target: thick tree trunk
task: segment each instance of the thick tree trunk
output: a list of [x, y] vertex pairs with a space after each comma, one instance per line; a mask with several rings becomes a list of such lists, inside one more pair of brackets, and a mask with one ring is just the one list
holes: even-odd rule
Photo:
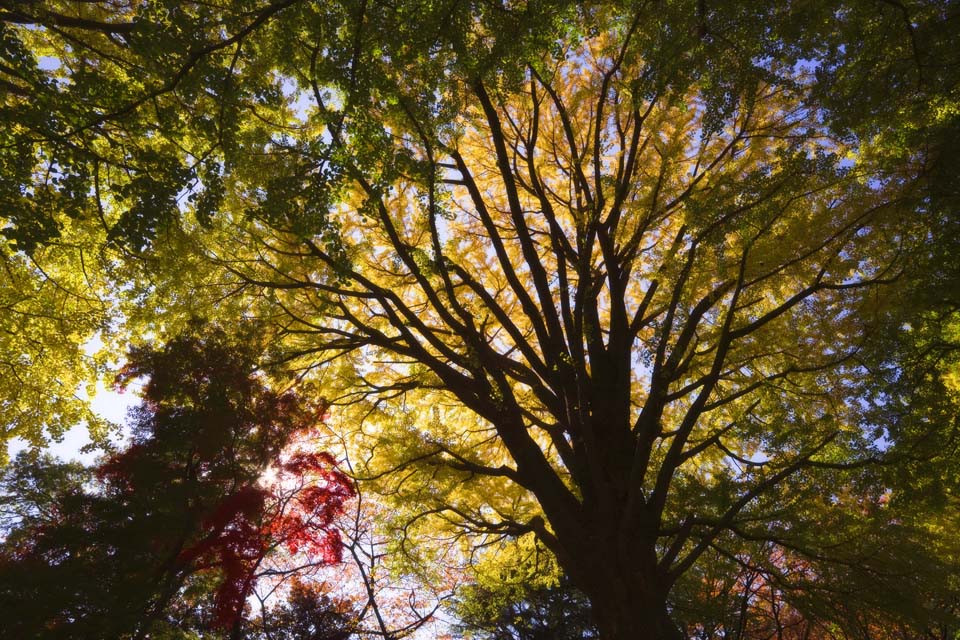
[[561, 562], [575, 584], [590, 598], [592, 613], [602, 640], [682, 640], [685, 636], [669, 615], [667, 607], [667, 588], [661, 584], [657, 574], [655, 549], [637, 539], [631, 548], [617, 550], [616, 545], [598, 543], [579, 545], [574, 553], [566, 556]]
[[590, 594], [593, 614], [602, 640], [681, 640], [685, 637], [668, 615], [665, 602], [630, 603], [617, 600], [617, 594], [609, 593], [595, 596]]
[[[645, 587], [640, 580], [634, 580], [632, 585], [626, 581], [627, 576], [621, 576], [624, 580], [617, 580], [599, 584], [595, 582], [588, 587], [585, 585], [581, 587], [587, 594], [591, 602], [592, 612], [599, 631], [601, 640], [680, 640], [685, 637], [668, 614], [665, 596]], [[624, 573], [614, 568], [610, 571], [596, 572], [608, 574]]]

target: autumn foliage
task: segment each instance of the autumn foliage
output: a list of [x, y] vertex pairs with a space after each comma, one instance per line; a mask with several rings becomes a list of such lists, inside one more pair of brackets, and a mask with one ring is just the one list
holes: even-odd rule
[[[322, 402], [311, 407], [293, 394], [270, 391], [256, 374], [246, 353], [231, 345], [225, 334], [215, 331], [201, 337], [176, 338], [163, 347], [134, 349], [119, 384], [143, 378], [143, 403], [132, 412], [133, 442], [93, 470], [99, 490], [56, 505], [53, 519], [29, 531], [15, 531], [0, 563], [0, 581], [30, 565], [54, 581], [58, 574], [77, 580], [80, 574], [112, 573], [109, 589], [115, 598], [126, 592], [131, 596], [121, 605], [135, 614], [118, 626], [117, 602], [83, 608], [82, 620], [53, 611], [77, 604], [51, 599], [33, 622], [46, 628], [80, 623], [95, 632], [130, 633], [164, 621], [180, 591], [191, 584], [207, 583], [212, 601], [202, 616], [213, 630], [238, 626], [261, 564], [268, 555], [279, 550], [304, 555], [315, 565], [339, 562], [341, 542], [334, 522], [353, 493], [349, 479], [336, 468], [336, 461], [326, 453], [290, 450], [291, 441], [313, 431], [327, 408]], [[84, 587], [62, 597], [84, 599], [97, 592]], [[0, 589], [0, 607], [12, 603], [5, 584]], [[85, 564], [83, 572], [67, 571], [78, 562]], [[83, 535], [63, 537], [70, 527]]]
[[[280, 581], [274, 559], [288, 553], [322, 565], [338, 559], [337, 513], [352, 493], [346, 478], [308, 442], [331, 397], [338, 409], [335, 438], [363, 492], [346, 549], [380, 638], [396, 637], [375, 600], [386, 575], [450, 601], [472, 576], [482, 597], [513, 559], [542, 548], [583, 598], [602, 640], [807, 637], [878, 639], [880, 628], [956, 640], [960, 618], [960, 501], [960, 180], [960, 1], [912, 0], [762, 3], [739, 0], [575, 1], [343, 0], [12, 0], [0, 10], [0, 438], [21, 437], [37, 450], [90, 415], [76, 390], [108, 365], [109, 351], [147, 335], [173, 335], [199, 316], [229, 328], [133, 351], [119, 383], [147, 380], [130, 447], [107, 460], [80, 488], [43, 497], [0, 549], [0, 630], [13, 636], [168, 637], [163, 624], [196, 635], [238, 634], [240, 614], [260, 574]], [[556, 612], [552, 576], [531, 572], [537, 583], [507, 590], [488, 618], [521, 608]], [[256, 359], [297, 393], [271, 389], [251, 364]], [[401, 611], [428, 612], [412, 588]], [[270, 342], [241, 334], [255, 317]], [[73, 470], [36, 469], [45, 479], [70, 478]], [[95, 336], [105, 345], [92, 360], [84, 352]], [[92, 438], [104, 440], [105, 428], [87, 417]]]

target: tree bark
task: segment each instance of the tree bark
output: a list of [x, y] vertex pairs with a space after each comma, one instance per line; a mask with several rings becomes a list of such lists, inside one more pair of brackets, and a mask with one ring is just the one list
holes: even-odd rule
[[609, 535], [598, 535], [593, 542], [578, 545], [561, 562], [575, 584], [590, 599], [592, 612], [601, 640], [682, 640], [686, 636], [672, 620], [667, 607], [668, 587], [663, 584], [657, 572], [655, 550], [652, 544], [643, 542], [642, 536], [637, 536], [629, 549], [617, 549], [616, 545], [604, 541]]
[[685, 637], [670, 617], [667, 608], [665, 595], [643, 584], [643, 579], [638, 577], [628, 582], [629, 576], [617, 567], [609, 567], [597, 574], [618, 574], [622, 581], [610, 582], [605, 584], [595, 582], [589, 586], [582, 586], [591, 601], [592, 611], [600, 636], [601, 640], [680, 640]]

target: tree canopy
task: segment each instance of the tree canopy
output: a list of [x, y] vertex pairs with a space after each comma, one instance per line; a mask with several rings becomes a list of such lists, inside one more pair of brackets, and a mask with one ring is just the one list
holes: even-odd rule
[[[236, 1], [221, 2], [17, 2], [3, 12], [2, 87], [5, 296], [12, 291], [0, 317], [10, 348], [6, 433], [40, 441], [80, 415], [71, 394], [50, 391], [49, 379], [74, 388], [85, 374], [81, 343], [98, 330], [109, 340], [174, 337], [198, 315], [235, 328], [258, 324], [275, 381], [329, 400], [359, 483], [380, 495], [397, 536], [395, 554], [404, 569], [438, 583], [452, 571], [479, 571], [541, 545], [588, 600], [600, 638], [758, 637], [787, 625], [797, 633], [859, 637], [956, 629], [956, 544], [948, 534], [957, 497], [956, 434], [956, 154], [960, 117], [957, 5], [946, 1], [757, 4], [684, 0], [661, 2]], [[33, 369], [46, 375], [34, 400], [24, 393]]]

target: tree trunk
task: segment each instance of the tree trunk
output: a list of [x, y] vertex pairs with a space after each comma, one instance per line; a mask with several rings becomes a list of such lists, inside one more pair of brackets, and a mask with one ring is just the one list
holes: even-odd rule
[[601, 587], [597, 586], [586, 592], [590, 600], [593, 616], [602, 640], [682, 640], [685, 636], [671, 619], [667, 610], [665, 598], [652, 595], [645, 597], [638, 597], [636, 591], [628, 586], [626, 590], [610, 585]]
[[620, 603], [607, 604], [606, 598], [614, 597], [614, 593], [596, 597], [590, 596], [593, 615], [602, 640], [682, 640], [685, 636], [672, 621], [667, 612], [665, 603], [637, 603], [624, 605]]
[[592, 614], [602, 640], [682, 640], [686, 636], [671, 619], [667, 606], [668, 589], [662, 584], [657, 573], [655, 549], [652, 545], [644, 545], [638, 535], [632, 548], [618, 551], [615, 544], [594, 543], [577, 545], [575, 552], [563, 558], [561, 564], [578, 588], [586, 594], [591, 603]]

